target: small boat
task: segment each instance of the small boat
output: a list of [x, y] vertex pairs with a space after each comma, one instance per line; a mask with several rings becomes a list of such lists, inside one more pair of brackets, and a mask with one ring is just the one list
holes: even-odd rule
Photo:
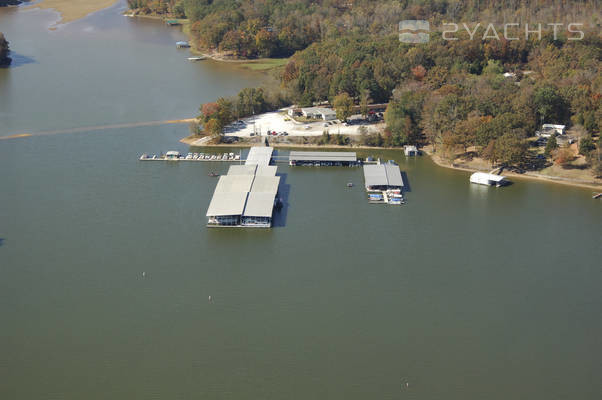
[[352, 187], [354, 186], [353, 183], [349, 182], [348, 184], [347, 182], [347, 187], [351, 188]]
[[214, 172], [212, 172], [208, 174], [208, 176], [213, 177], [219, 177], [220, 175]]
[[602, 193], [596, 193], [598, 194], [594, 194], [592, 197], [593, 199], [597, 199], [602, 198]]
[[205, 57], [201, 56], [198, 56], [194, 57], [188, 57], [188, 60], [191, 61], [198, 61], [205, 60]]

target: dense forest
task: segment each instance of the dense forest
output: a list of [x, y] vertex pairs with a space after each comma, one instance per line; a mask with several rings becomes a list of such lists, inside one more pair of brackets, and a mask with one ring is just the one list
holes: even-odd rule
[[398, 22], [403, 19], [427, 19], [434, 25], [447, 21], [485, 21], [494, 23], [515, 22], [520, 24], [537, 21], [600, 23], [594, 17], [597, 13], [597, 2], [589, 0], [575, 0], [570, 2], [563, 0], [392, 0], [128, 0], [130, 8], [139, 10], [143, 13], [165, 15], [189, 19], [194, 45], [199, 48], [212, 49], [246, 58], [261, 57], [282, 57], [289, 56], [315, 42], [355, 34], [383, 36], [397, 31]]
[[[201, 115], [211, 131], [218, 132], [233, 119], [250, 114], [249, 103], [256, 113], [286, 104], [309, 105], [326, 100], [335, 106], [337, 100], [350, 98], [355, 104], [390, 102], [385, 115], [386, 128], [380, 133], [362, 135], [363, 144], [377, 146], [400, 146], [406, 144], [431, 144], [442, 153], [460, 154], [470, 149], [493, 164], [524, 165], [529, 161], [531, 138], [543, 123], [564, 124], [578, 133], [579, 151], [600, 171], [599, 136], [602, 120], [602, 49], [600, 4], [596, 1], [530, 0], [396, 0], [152, 0], [130, 0], [130, 6], [148, 12], [189, 18], [193, 43], [198, 47], [212, 49], [244, 58], [285, 56], [291, 58], [278, 76], [280, 83], [277, 89], [244, 91], [238, 96], [205, 105]], [[426, 19], [431, 23], [430, 40], [422, 44], [407, 44], [399, 41], [398, 22], [404, 19]], [[569, 158], [552, 139], [546, 149], [545, 155], [561, 162]], [[451, 39], [442, 32], [445, 21], [456, 21], [460, 26]], [[514, 23], [506, 35], [503, 23]], [[568, 23], [578, 23], [578, 33]], [[535, 31], [538, 24], [542, 24], [541, 33]]]
[[8, 41], [5, 38], [2, 32], [0, 32], [0, 67], [7, 66], [11, 64], [12, 60], [9, 56], [10, 52], [9, 45]]

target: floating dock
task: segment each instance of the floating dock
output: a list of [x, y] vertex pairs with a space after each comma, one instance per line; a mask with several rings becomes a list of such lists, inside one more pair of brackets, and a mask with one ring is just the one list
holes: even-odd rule
[[176, 151], [169, 151], [163, 155], [152, 155], [144, 154], [140, 156], [139, 161], [180, 161], [203, 162], [201, 161], [214, 162], [218, 161], [227, 162], [240, 162], [241, 158], [240, 154], [229, 153], [217, 154], [193, 153], [189, 153], [185, 156]]

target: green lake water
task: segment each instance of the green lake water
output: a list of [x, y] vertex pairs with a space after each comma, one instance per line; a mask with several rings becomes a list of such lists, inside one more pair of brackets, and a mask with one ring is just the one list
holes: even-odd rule
[[[596, 400], [602, 398], [602, 267], [602, 209], [589, 190], [519, 179], [511, 186], [498, 189], [469, 185], [468, 173], [439, 168], [426, 157], [406, 159], [399, 151], [359, 153], [398, 161], [409, 182], [408, 203], [401, 207], [368, 205], [360, 168], [292, 168], [279, 163], [285, 205], [272, 230], [206, 229], [205, 213], [217, 181], [208, 172], [226, 173], [227, 164], [138, 162], [141, 152], [188, 151], [178, 140], [188, 133], [186, 125], [167, 125], [0, 140], [0, 399], [487, 399]], [[122, 4], [51, 32], [52, 12], [0, 9], [0, 26], [16, 54], [16, 66], [0, 71], [0, 136], [121, 123], [183, 118], [196, 114], [199, 104], [258, 83], [261, 76], [227, 65], [210, 62], [190, 63], [174, 44], [183, 34], [156, 21], [128, 19], [119, 15]]]

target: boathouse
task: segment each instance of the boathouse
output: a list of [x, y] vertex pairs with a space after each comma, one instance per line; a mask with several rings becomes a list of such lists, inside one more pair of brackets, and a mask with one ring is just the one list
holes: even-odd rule
[[508, 184], [506, 177], [498, 175], [487, 173], [477, 172], [472, 174], [470, 178], [470, 182], [472, 183], [490, 186], [495, 186], [499, 187]]

